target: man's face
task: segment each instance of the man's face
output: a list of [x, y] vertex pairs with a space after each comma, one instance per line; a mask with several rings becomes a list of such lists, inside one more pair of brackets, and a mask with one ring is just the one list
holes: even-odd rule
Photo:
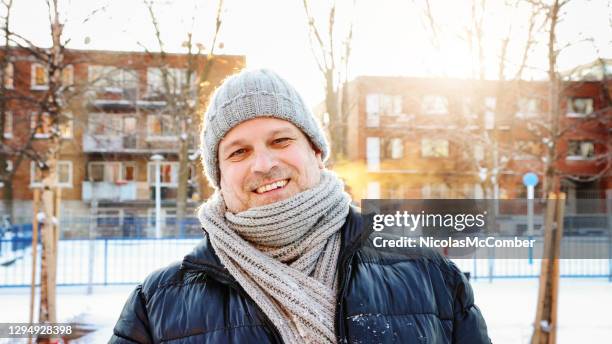
[[324, 166], [321, 157], [321, 153], [315, 150], [307, 138], [300, 129], [288, 121], [267, 117], [261, 117], [243, 122], [230, 130], [220, 142], [218, 152], [221, 191], [228, 209], [234, 213], [283, 200], [318, 184], [322, 170]]

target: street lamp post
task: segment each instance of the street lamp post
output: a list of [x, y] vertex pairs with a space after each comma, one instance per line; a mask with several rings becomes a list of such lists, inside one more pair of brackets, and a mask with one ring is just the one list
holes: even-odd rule
[[163, 156], [159, 154], [154, 154], [156, 155], [151, 156], [151, 160], [155, 162], [155, 201], [156, 205], [155, 228], [155, 238], [161, 238], [162, 235], [161, 230], [161, 176], [160, 169], [161, 167], [160, 162], [164, 160]]

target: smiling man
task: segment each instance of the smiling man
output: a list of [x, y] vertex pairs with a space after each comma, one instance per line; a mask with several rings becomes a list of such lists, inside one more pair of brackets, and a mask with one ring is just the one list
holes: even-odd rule
[[242, 72], [228, 79], [217, 89], [205, 115], [202, 139], [203, 163], [209, 181], [217, 192], [197, 211], [205, 234], [201, 243], [181, 262], [152, 273], [130, 296], [115, 327], [111, 343], [339, 343], [348, 342], [371, 343], [391, 342], [466, 343], [489, 343], [485, 323], [474, 301], [470, 285], [454, 264], [435, 254], [417, 251], [391, 255], [374, 250], [359, 211], [352, 207], [341, 180], [323, 165], [330, 151], [323, 133], [296, 90], [277, 74], [267, 70], [252, 70]]

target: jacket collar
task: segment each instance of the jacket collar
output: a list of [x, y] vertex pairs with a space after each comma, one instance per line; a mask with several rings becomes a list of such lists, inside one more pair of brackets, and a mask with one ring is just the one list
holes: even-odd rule
[[[218, 274], [226, 274], [232, 281], [233, 279], [227, 270], [220, 261], [211, 244], [207, 233], [205, 233], [204, 238], [194, 249], [192, 252], [185, 256], [181, 265], [181, 270], [206, 270]], [[348, 215], [344, 224], [341, 229], [341, 246], [340, 259], [345, 254], [359, 246], [363, 234], [363, 220], [358, 207], [350, 206]]]

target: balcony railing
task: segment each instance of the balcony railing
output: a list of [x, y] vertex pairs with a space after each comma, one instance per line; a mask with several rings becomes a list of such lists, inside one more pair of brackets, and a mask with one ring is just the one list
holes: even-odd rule
[[[125, 134], [109, 135], [101, 135], [83, 134], [83, 151], [86, 153], [103, 153], [107, 152], [122, 153], [177, 153], [179, 149], [179, 135], [169, 136], [151, 136], [144, 133], [127, 135]], [[197, 138], [193, 137], [190, 143], [190, 151], [192, 154], [195, 150]]]
[[95, 198], [96, 200], [115, 201], [126, 201], [144, 199], [148, 199], [148, 190], [147, 183], [129, 182], [122, 183], [108, 182], [89, 182], [83, 182], [82, 193], [82, 197], [83, 201], [91, 201]]

